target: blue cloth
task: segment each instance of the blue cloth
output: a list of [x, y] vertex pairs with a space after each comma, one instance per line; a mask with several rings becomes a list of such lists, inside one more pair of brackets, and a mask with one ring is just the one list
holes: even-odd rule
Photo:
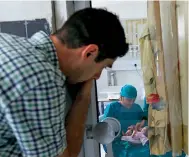
[[[131, 108], [127, 108], [118, 102], [113, 102], [107, 106], [104, 114], [104, 118], [108, 117], [112, 117], [117, 119], [120, 122], [121, 126], [121, 133], [122, 131], [126, 132], [128, 127], [137, 123], [138, 122], [140, 122], [142, 118], [144, 113], [139, 105], [134, 103]], [[149, 155], [149, 149], [147, 146], [137, 145], [132, 145], [125, 141], [122, 141], [121, 138], [122, 134], [120, 134], [120, 136], [113, 141], [112, 146], [114, 157], [134, 157], [141, 156], [141, 153], [143, 157], [148, 157]]]
[[122, 87], [121, 90], [120, 95], [123, 97], [131, 99], [135, 99], [137, 96], [137, 91], [135, 87], [131, 85], [126, 85]]
[[126, 157], [150, 157], [150, 152], [149, 145], [147, 144], [143, 146], [139, 145], [134, 146], [129, 149], [128, 154]]

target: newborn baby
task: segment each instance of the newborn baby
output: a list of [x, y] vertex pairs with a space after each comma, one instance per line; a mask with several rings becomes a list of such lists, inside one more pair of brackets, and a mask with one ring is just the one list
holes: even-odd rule
[[148, 127], [143, 127], [142, 129], [141, 124], [137, 124], [136, 126], [130, 126], [125, 134], [124, 132], [123, 135], [121, 139], [121, 140], [128, 141], [134, 143], [142, 143], [142, 145], [145, 145], [146, 144], [148, 140], [147, 135], [147, 131]]

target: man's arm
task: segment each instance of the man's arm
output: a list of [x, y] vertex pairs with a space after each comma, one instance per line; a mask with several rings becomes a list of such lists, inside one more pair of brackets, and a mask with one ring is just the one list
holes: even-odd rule
[[83, 85], [83, 86], [81, 90], [78, 94], [74, 103], [67, 118], [66, 132], [67, 143], [67, 147], [62, 156], [60, 157], [77, 157], [80, 152], [83, 141], [85, 125], [86, 120], [88, 112], [89, 104], [90, 104], [91, 92], [92, 84], [92, 80], [88, 81]]

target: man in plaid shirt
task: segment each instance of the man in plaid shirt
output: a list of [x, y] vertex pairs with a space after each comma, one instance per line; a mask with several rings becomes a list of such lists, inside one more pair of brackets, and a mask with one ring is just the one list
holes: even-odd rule
[[[51, 35], [50, 37], [43, 32], [39, 32], [35, 34], [29, 39], [27, 39], [12, 35], [0, 33], [0, 157], [19, 157], [23, 156], [30, 157], [77, 157], [81, 148], [84, 131], [86, 117], [90, 100], [90, 93], [92, 85], [92, 79], [98, 79], [104, 67], [111, 67], [116, 58], [124, 56], [128, 49], [128, 45], [126, 44], [124, 31], [117, 17], [113, 14], [105, 10], [88, 8], [74, 13], [57, 32]], [[82, 86], [76, 97], [75, 101], [71, 105], [69, 102], [70, 97], [66, 88], [66, 82], [73, 84], [83, 82]]]

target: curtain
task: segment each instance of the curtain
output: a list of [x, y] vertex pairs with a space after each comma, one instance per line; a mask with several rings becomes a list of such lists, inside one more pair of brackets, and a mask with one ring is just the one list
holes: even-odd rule
[[184, 151], [187, 155], [188, 153], [188, 1], [177, 1], [177, 16], [178, 34], [178, 41], [179, 59], [179, 67], [180, 73], [179, 71], [180, 76], [181, 94], [182, 113], [183, 125], [183, 145]]
[[[187, 44], [180, 41], [178, 37], [177, 19], [176, 1], [148, 1], [148, 25], [140, 39], [141, 60], [143, 75], [146, 97], [150, 94], [158, 94], [165, 104], [164, 109], [160, 111], [153, 109], [150, 104], [149, 109], [149, 124], [150, 128], [149, 132], [150, 150], [151, 154], [157, 155], [161, 155], [171, 150], [174, 157], [182, 154], [183, 147], [186, 153], [187, 152], [186, 147], [187, 127], [187, 114], [186, 110], [188, 102], [187, 97], [187, 74]], [[178, 26], [183, 27], [182, 23]], [[186, 41], [186, 35], [185, 38]]]
[[171, 138], [171, 144], [173, 156], [177, 156], [182, 154], [182, 136], [183, 138], [182, 131], [182, 113], [181, 98], [181, 94], [179, 74], [178, 65], [179, 61], [178, 54], [178, 37], [176, 11], [176, 2], [174, 1], [160, 1], [160, 15], [161, 19], [162, 37], [163, 49], [164, 53], [165, 73], [166, 71], [165, 76], [167, 91], [167, 101], [168, 105], [170, 134], [169, 135]]

